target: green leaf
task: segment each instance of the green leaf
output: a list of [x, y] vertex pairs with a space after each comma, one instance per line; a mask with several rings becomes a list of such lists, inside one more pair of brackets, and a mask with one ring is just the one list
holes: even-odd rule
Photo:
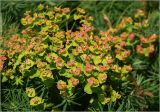
[[55, 58], [58, 58], [58, 55], [55, 53], [51, 53], [51, 56]]
[[74, 41], [72, 41], [71, 45], [74, 46], [78, 46], [78, 44]]
[[[54, 45], [50, 46], [52, 45], [49, 46], [50, 50], [55, 51], [56, 51], [58, 47], [56, 46], [52, 46]], [[53, 39], [53, 41], [54, 41], [54, 40]]]
[[51, 103], [44, 103], [44, 109], [46, 109], [51, 107], [55, 104]]
[[87, 24], [88, 22], [89, 21], [83, 20], [81, 20], [80, 23]]
[[44, 7], [41, 3], [38, 7], [38, 10], [43, 10]]
[[96, 87], [92, 87], [92, 89], [93, 93], [97, 93], [98, 94], [102, 92], [102, 90], [99, 86], [99, 85]]
[[70, 19], [70, 15], [66, 14], [65, 17], [66, 15], [66, 19]]
[[149, 54], [147, 48], [144, 48], [144, 54], [146, 57], [150, 55]]
[[54, 83], [55, 83], [53, 78], [49, 78], [47, 79], [46, 79], [42, 82], [48, 87], [52, 87]]
[[98, 72], [93, 72], [93, 76], [97, 77], [99, 74]]
[[45, 56], [46, 61], [50, 63], [53, 61], [47, 56]]
[[67, 57], [68, 55], [68, 51], [65, 52], [67, 53], [62, 54], [62, 56]]
[[73, 16], [74, 20], [77, 20], [81, 18], [81, 15], [74, 14]]
[[40, 75], [40, 73], [37, 69], [37, 72], [28, 78], [32, 79], [36, 77], [39, 77]]
[[119, 54], [117, 54], [116, 57], [117, 59], [122, 60], [122, 56]]
[[103, 94], [99, 94], [98, 96], [98, 100], [104, 105], [110, 101], [110, 98], [105, 97], [105, 95]]
[[99, 58], [99, 56], [93, 56], [93, 61], [95, 65], [97, 65], [102, 62], [102, 59]]
[[36, 63], [31, 60], [28, 61], [30, 61], [30, 65], [27, 65], [25, 69], [29, 69]]
[[112, 90], [111, 93], [111, 101], [114, 102], [118, 99], [122, 98], [121, 97], [121, 96], [122, 95], [118, 94], [119, 93], [114, 90]]
[[62, 76], [69, 78], [73, 77], [73, 74], [69, 73], [69, 70], [68, 70], [63, 69], [59, 72], [61, 77]]
[[96, 42], [92, 40], [90, 42], [91, 45], [96, 45]]
[[21, 75], [20, 77], [16, 77], [16, 79], [14, 80], [16, 80], [14, 84], [17, 85], [23, 85], [24, 81], [22, 79], [23, 77]]
[[103, 59], [101, 63], [106, 66], [107, 64], [106, 59]]
[[84, 61], [85, 61], [85, 57], [88, 55], [85, 54], [83, 54], [79, 57]]
[[3, 76], [2, 79], [2, 83], [7, 81], [9, 79], [5, 76]]
[[41, 52], [40, 54], [37, 55], [42, 56], [45, 54], [45, 51]]
[[68, 78], [74, 77], [73, 76], [73, 74], [69, 73], [65, 73], [60, 75]]
[[129, 46], [133, 46], [133, 42], [132, 44], [128, 39], [126, 43], [128, 47]]
[[18, 57], [18, 58], [14, 64], [13, 67], [14, 72], [16, 68], [16, 67], [20, 64], [22, 59], [26, 54], [26, 52], [22, 52]]
[[84, 91], [88, 94], [92, 94], [92, 92], [91, 88], [89, 84], [86, 84], [85, 88], [84, 86]]

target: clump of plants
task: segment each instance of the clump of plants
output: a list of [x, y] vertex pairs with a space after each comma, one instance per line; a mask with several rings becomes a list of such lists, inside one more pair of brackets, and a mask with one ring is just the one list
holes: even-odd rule
[[[103, 105], [107, 105], [111, 102], [118, 102], [121, 98], [120, 86], [122, 82], [127, 81], [134, 67], [132, 65], [134, 62], [133, 58], [148, 58], [154, 51], [154, 43], [157, 39], [157, 34], [148, 35], [144, 35], [142, 31], [146, 29], [149, 25], [147, 19], [144, 18], [144, 12], [139, 9], [136, 11], [134, 18], [128, 17], [124, 17], [120, 23], [115, 28], [111, 28], [105, 31], [95, 33], [96, 28], [91, 25], [95, 18], [86, 15], [85, 9], [77, 8], [72, 10], [68, 8], [56, 7], [51, 8], [40, 4], [35, 12], [27, 11], [26, 12], [21, 20], [21, 22], [24, 27], [22, 31], [6, 40], [4, 38], [4, 45], [5, 49], [0, 49], [0, 69], [2, 76], [2, 84], [8, 84], [17, 87], [22, 88], [26, 93], [30, 99], [30, 105], [36, 110], [42, 110], [58, 108], [62, 106], [64, 110], [69, 105], [82, 105], [78, 102], [75, 102], [73, 97], [80, 91], [81, 93], [88, 94], [89, 98], [87, 104], [91, 105], [95, 105], [99, 103]], [[56, 106], [56, 101], [59, 96], [61, 104]], [[49, 93], [51, 89], [53, 93]]]

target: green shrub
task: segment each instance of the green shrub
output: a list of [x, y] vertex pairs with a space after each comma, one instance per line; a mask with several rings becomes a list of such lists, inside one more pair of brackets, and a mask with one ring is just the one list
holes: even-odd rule
[[[111, 102], [115, 102], [121, 98], [120, 87], [121, 83], [126, 81], [131, 72], [135, 68], [131, 65], [134, 63], [134, 57], [147, 59], [154, 51], [154, 47], [153, 43], [158, 39], [156, 34], [145, 36], [142, 31], [148, 27], [148, 21], [144, 17], [144, 13], [141, 9], [136, 11], [135, 18], [126, 17], [114, 28], [95, 34], [94, 30], [95, 30], [91, 23], [94, 18], [85, 15], [85, 9], [77, 8], [71, 11], [67, 8], [55, 7], [51, 8], [40, 4], [38, 7], [36, 12], [26, 11], [26, 12], [21, 20], [21, 22], [24, 27], [21, 33], [12, 36], [11, 38], [4, 40], [4, 45], [6, 49], [0, 51], [0, 70], [2, 73], [2, 84], [6, 83], [12, 86], [22, 87], [30, 99], [30, 105], [36, 110], [45, 110], [53, 106], [54, 101], [50, 100], [50, 95], [55, 94], [63, 99], [62, 103], [53, 108], [57, 108], [64, 105], [63, 109], [65, 110], [68, 105], [78, 105], [80, 104], [75, 102], [73, 96], [77, 94], [80, 89], [82, 93], [89, 94], [90, 97], [88, 101], [91, 105], [99, 104], [105, 105]], [[49, 93], [50, 89], [54, 91], [54, 93]], [[55, 96], [52, 100], [56, 100]]]

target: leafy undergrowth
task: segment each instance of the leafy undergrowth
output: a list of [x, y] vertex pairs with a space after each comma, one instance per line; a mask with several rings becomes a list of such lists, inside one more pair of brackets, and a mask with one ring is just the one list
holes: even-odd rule
[[[36, 110], [47, 111], [159, 111], [159, 58], [158, 53], [159, 49], [158, 42], [158, 33], [159, 23], [158, 19], [159, 11], [149, 2], [139, 2], [141, 1], [123, 3], [115, 1], [94, 1], [68, 2], [64, 1], [54, 2], [49, 1], [32, 3], [23, 1], [19, 2], [2, 2], [3, 30], [0, 45], [0, 65], [2, 88], [1, 106], [3, 111], [32, 111]], [[156, 2], [152, 4], [155, 6]]]

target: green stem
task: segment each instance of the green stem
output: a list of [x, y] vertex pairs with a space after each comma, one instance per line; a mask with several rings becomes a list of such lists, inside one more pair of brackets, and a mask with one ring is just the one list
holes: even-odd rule
[[41, 87], [45, 85], [39, 85], [39, 86], [34, 89], [37, 89]]
[[29, 77], [27, 80], [26, 87], [28, 87]]
[[82, 105], [78, 103], [71, 100], [69, 100], [69, 102], [76, 105], [80, 106]]
[[67, 101], [63, 107], [63, 111], [61, 112], [65, 112], [67, 107]]
[[67, 20], [65, 26], [66, 24], [66, 29], [68, 32], [68, 23]]
[[61, 103], [53, 107], [53, 109], [57, 108], [65, 104], [66, 102], [66, 100], [63, 100]]
[[40, 96], [41, 97], [43, 97], [45, 91], [45, 87], [42, 88], [42, 92]]
[[71, 31], [72, 31], [74, 27], [76, 22], [74, 20], [73, 26], [72, 24]]

